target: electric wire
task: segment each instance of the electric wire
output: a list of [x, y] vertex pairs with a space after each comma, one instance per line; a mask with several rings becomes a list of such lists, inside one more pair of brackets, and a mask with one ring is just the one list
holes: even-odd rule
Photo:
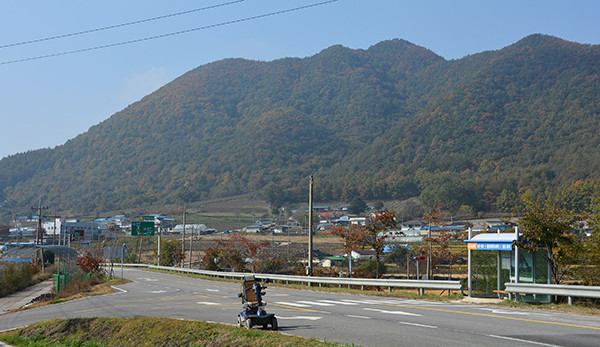
[[39, 60], [54, 57], [79, 53], [125, 45], [147, 41], [162, 38], [213, 28], [249, 21], [258, 19], [282, 14], [292, 12], [335, 2], [339, 0], [330, 0], [293, 8], [258, 15], [209, 25], [175, 32], [169, 33], [132, 40], [109, 44], [86, 48], [50, 54], [14, 60], [1, 62], [0, 65], [5, 65], [35, 60]]
[[225, 3], [194, 9], [151, 18], [134, 21], [115, 25], [108, 26], [87, 30], [54, 36], [8, 44], [0, 45], [0, 49], [24, 45], [59, 39], [102, 31], [112, 29], [148, 22], [168, 18], [192, 13], [238, 3], [245, 1], [246, 0], [236, 0]]
[[11, 205], [18, 205], [18, 203], [14, 200], [12, 199], [3, 192], [3, 190], [0, 190], [0, 207], [7, 207]]

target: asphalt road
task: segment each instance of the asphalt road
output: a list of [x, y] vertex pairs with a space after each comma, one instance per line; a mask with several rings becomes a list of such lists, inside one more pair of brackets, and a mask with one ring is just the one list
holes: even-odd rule
[[[447, 303], [316, 292], [269, 287], [264, 300], [268, 302], [267, 311], [276, 314], [281, 332], [295, 335], [342, 343], [366, 346], [509, 346], [600, 346], [600, 317], [594, 317], [552, 313], [539, 311], [457, 303]], [[119, 286], [114, 294], [91, 297], [23, 311], [0, 316], [0, 331], [23, 326], [36, 322], [56, 318], [85, 317], [166, 317], [236, 324], [236, 318], [242, 307], [238, 294], [240, 284], [206, 280], [134, 269], [125, 269], [125, 277], [135, 282]]]

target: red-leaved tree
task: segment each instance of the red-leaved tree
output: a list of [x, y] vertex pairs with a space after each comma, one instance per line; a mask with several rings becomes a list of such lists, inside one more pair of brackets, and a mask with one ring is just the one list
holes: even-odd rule
[[348, 263], [348, 276], [352, 277], [352, 251], [353, 251], [363, 246], [364, 240], [364, 230], [360, 226], [356, 225], [352, 225], [348, 226], [337, 226], [330, 229], [324, 235], [334, 235], [340, 237], [343, 241], [343, 247], [344, 251], [347, 255]]

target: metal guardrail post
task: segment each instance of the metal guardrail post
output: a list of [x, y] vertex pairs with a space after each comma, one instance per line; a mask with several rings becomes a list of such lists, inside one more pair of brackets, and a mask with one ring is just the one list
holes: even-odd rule
[[521, 294], [536, 294], [551, 295], [567, 297], [569, 305], [572, 305], [574, 296], [575, 297], [600, 298], [600, 286], [594, 286], [564, 285], [548, 284], [515, 283], [505, 283], [505, 290], [510, 293], [514, 293], [517, 298]]

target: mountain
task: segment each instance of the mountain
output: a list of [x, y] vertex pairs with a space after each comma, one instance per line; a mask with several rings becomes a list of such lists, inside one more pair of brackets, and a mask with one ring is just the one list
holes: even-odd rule
[[307, 176], [315, 174], [315, 197], [320, 201], [347, 199], [358, 193], [365, 199], [398, 199], [419, 196], [424, 203], [442, 202], [452, 211], [465, 204], [477, 211], [497, 210], [501, 197], [525, 191], [538, 192], [584, 179], [597, 179], [600, 160], [598, 119], [600, 115], [600, 47], [570, 42], [536, 33], [498, 51], [488, 51], [449, 61], [422, 47], [398, 39], [381, 42], [363, 51], [334, 46], [306, 59], [288, 58], [268, 62], [228, 59], [197, 67], [61, 146], [14, 155], [0, 160], [0, 187], [6, 195], [28, 207], [40, 198], [58, 210], [87, 212], [185, 202], [250, 193], [262, 195], [274, 205], [306, 199]]

